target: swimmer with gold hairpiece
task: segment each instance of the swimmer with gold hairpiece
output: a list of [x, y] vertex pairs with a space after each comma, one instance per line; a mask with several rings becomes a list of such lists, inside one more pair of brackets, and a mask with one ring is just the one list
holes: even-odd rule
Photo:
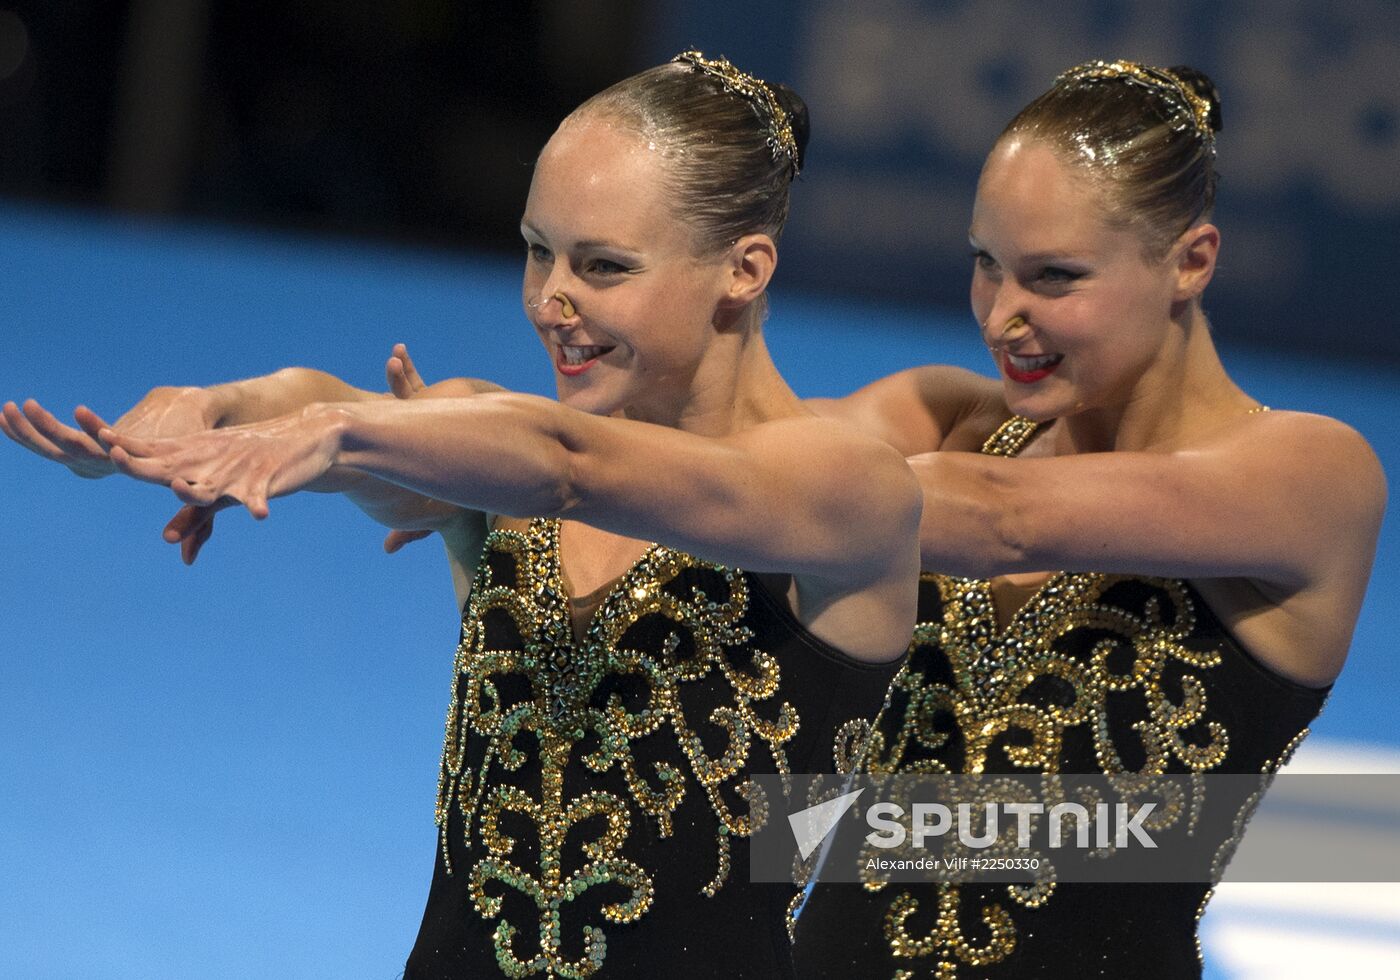
[[[1212, 222], [1219, 95], [1200, 72], [1095, 61], [1069, 70], [1007, 125], [983, 167], [972, 215], [972, 305], [1001, 384], [950, 368], [915, 368], [817, 408], [884, 437], [908, 456], [923, 488], [921, 624], [910, 656], [871, 735], [863, 768], [871, 773], [1181, 774], [1273, 772], [1300, 743], [1343, 665], [1367, 584], [1386, 498], [1385, 478], [1373, 451], [1353, 429], [1333, 419], [1263, 406], [1229, 378], [1216, 352], [1200, 298], [1216, 268], [1222, 234]], [[1173, 980], [1202, 974], [1197, 929], [1212, 883], [1087, 884], [1038, 879], [1024, 884], [817, 884], [797, 919], [795, 955], [800, 979], [936, 977], [943, 980], [1100, 977]], [[1206, 788], [1201, 820], [1225, 805]]]

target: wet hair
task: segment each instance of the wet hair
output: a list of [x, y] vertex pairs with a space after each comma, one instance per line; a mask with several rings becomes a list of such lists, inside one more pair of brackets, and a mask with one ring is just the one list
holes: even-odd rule
[[1024, 108], [1006, 127], [998, 142], [1012, 136], [1044, 140], [1103, 189], [1109, 219], [1138, 231], [1150, 256], [1161, 259], [1184, 230], [1211, 216], [1216, 192], [1215, 136], [1222, 128], [1219, 92], [1206, 74], [1184, 65], [1163, 69], [1121, 62], [1089, 62], [1063, 73], [1052, 87]]
[[788, 216], [790, 184], [802, 164], [810, 129], [808, 111], [802, 99], [786, 85], [759, 82], [727, 65], [734, 78], [742, 77], [766, 89], [785, 115], [792, 134], [786, 150], [778, 142], [774, 116], [766, 97], [756, 98], [740, 93], [715, 72], [678, 60], [643, 71], [611, 86], [584, 102], [571, 116], [600, 115], [636, 129], [639, 135], [655, 144], [669, 164], [675, 212], [694, 227], [697, 254], [720, 252], [746, 234], [765, 233], [778, 241]]

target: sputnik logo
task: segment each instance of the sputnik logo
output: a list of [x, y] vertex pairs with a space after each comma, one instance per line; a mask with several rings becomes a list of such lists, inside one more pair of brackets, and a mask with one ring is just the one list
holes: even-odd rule
[[805, 860], [820, 847], [831, 831], [864, 791], [860, 789], [804, 809], [788, 816], [788, 820], [796, 841], [801, 857]]

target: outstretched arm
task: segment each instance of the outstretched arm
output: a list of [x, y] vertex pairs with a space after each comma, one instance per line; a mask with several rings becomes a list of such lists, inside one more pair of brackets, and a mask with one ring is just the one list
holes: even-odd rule
[[0, 432], [30, 451], [66, 466], [83, 478], [100, 478], [116, 471], [96, 433], [103, 427], [142, 437], [168, 437], [273, 418], [321, 401], [360, 401], [382, 396], [357, 389], [327, 373], [293, 366], [261, 377], [207, 387], [185, 386], [158, 386], [146, 394], [138, 403], [111, 424], [83, 405], [74, 412], [78, 427], [65, 425], [31, 398], [21, 405], [7, 401], [0, 412]]
[[[886, 574], [888, 559], [912, 533], [919, 503], [912, 476], [898, 453], [845, 427], [806, 417], [772, 422], [725, 437], [710, 438], [636, 421], [592, 416], [536, 396], [496, 392], [471, 397], [326, 405], [273, 421], [175, 440], [143, 440], [112, 433], [114, 461], [133, 476], [170, 485], [183, 499], [204, 505], [226, 495], [240, 500], [257, 517], [267, 516], [269, 499], [339, 478], [343, 471], [368, 474], [459, 506], [515, 516], [567, 516], [628, 537], [655, 540], [724, 564], [845, 580]], [[851, 515], [861, 514], [863, 533], [853, 531]], [[862, 481], [833, 478], [861, 472]]]
[[[0, 432], [31, 452], [64, 465], [83, 478], [100, 478], [116, 471], [98, 434], [104, 427], [123, 434], [154, 438], [171, 437], [261, 421], [304, 409], [309, 404], [327, 401], [360, 402], [405, 397], [410, 393], [429, 398], [500, 389], [487, 381], [455, 379], [427, 387], [412, 366], [402, 345], [398, 345], [386, 369], [394, 394], [361, 390], [326, 372], [300, 367], [285, 368], [269, 375], [207, 387], [156, 387], [111, 425], [83, 405], [74, 412], [78, 427], [65, 425], [31, 398], [21, 406], [9, 401], [0, 410]], [[456, 508], [410, 493], [393, 484], [347, 472], [312, 489], [344, 493], [371, 516], [390, 527], [429, 533], [456, 519]], [[218, 506], [184, 508], [166, 525], [166, 540], [180, 544], [183, 561], [192, 563], [211, 534]]]
[[1011, 459], [964, 453], [931, 453], [909, 460], [925, 492], [921, 542], [924, 566], [953, 574], [976, 576], [1053, 569], [1144, 574], [1178, 578], [1246, 578], [1287, 593], [1339, 574], [1347, 564], [1369, 569], [1386, 497], [1385, 479], [1373, 451], [1355, 431], [1332, 419], [1299, 413], [1273, 412], [1248, 417], [1211, 441], [1187, 450], [1165, 453], [1119, 452]]
[[268, 514], [268, 499], [309, 486], [326, 474], [349, 468], [464, 507], [507, 515], [568, 517], [631, 538], [654, 540], [720, 564], [793, 575], [793, 612], [816, 636], [861, 659], [885, 661], [906, 649], [915, 610], [919, 492], [911, 471], [898, 452], [847, 427], [806, 415], [774, 421], [723, 437], [707, 437], [631, 420], [593, 416], [536, 396], [499, 393], [456, 398], [329, 405], [273, 421], [170, 440], [144, 440], [113, 434], [113, 458], [125, 472], [170, 486], [184, 500], [205, 506], [227, 495], [244, 503], [256, 517]]

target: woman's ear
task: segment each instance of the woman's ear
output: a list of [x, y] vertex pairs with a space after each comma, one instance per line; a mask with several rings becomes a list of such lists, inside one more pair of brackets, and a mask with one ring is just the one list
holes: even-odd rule
[[1206, 223], [1193, 226], [1185, 231], [1174, 246], [1176, 283], [1173, 299], [1179, 301], [1189, 301], [1199, 296], [1213, 277], [1220, 245], [1220, 233], [1214, 224]]
[[725, 291], [720, 304], [730, 308], [743, 307], [755, 301], [764, 293], [776, 268], [777, 252], [775, 243], [769, 235], [759, 233], [740, 237], [728, 250], [724, 264]]

